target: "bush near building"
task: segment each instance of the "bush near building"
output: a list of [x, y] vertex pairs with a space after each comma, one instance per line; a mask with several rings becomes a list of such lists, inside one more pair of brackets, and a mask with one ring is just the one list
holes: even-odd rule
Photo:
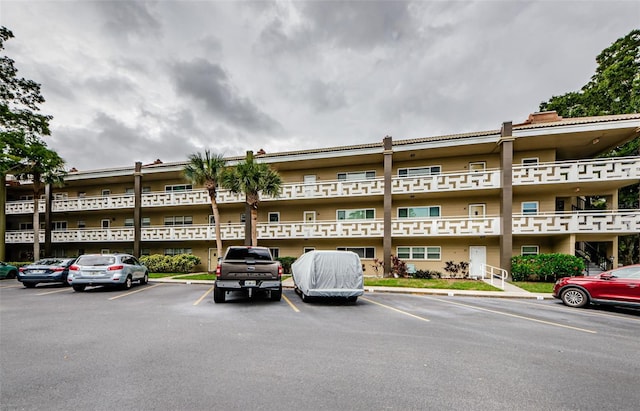
[[173, 256], [154, 254], [156, 255], [141, 256], [140, 261], [147, 266], [150, 272], [155, 273], [188, 273], [193, 272], [194, 267], [202, 262], [199, 257], [189, 254], [181, 254]]
[[283, 273], [286, 274], [291, 274], [291, 265], [295, 262], [297, 258], [295, 257], [281, 257], [274, 259], [281, 263], [283, 269]]
[[585, 263], [581, 258], [566, 254], [554, 253], [552, 254], [545, 254], [522, 256], [515, 256], [511, 258], [512, 266], [512, 276], [514, 281], [544, 281], [542, 282], [554, 281], [561, 277], [581, 275], [585, 268]]

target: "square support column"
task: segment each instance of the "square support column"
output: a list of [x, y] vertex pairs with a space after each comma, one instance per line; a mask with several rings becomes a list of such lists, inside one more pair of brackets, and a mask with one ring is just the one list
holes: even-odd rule
[[507, 270], [509, 280], [512, 280], [511, 271], [511, 261], [513, 245], [513, 228], [512, 224], [513, 204], [513, 189], [512, 184], [513, 168], [513, 149], [512, 122], [506, 122], [502, 124], [500, 144], [501, 191], [500, 200], [500, 222], [501, 226], [500, 245], [500, 268]]

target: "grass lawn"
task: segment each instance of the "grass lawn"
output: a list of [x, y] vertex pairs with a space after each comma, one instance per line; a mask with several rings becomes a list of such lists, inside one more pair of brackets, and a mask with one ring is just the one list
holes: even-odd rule
[[365, 277], [364, 282], [365, 286], [377, 286], [398, 287], [444, 289], [465, 290], [488, 291], [503, 291], [500, 289], [492, 286], [482, 281], [457, 279], [418, 279], [396, 278], [371, 278]]
[[554, 282], [548, 283], [550, 282], [535, 282], [519, 281], [517, 282], [513, 282], [513, 286], [514, 285], [523, 289], [530, 292], [537, 293], [553, 293]]
[[180, 274], [178, 273], [150, 273], [149, 276], [149, 278], [161, 278], [172, 277]]

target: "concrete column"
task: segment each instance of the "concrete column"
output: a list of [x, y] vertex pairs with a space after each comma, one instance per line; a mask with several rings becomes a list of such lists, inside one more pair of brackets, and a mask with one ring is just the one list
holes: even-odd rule
[[500, 216], [501, 227], [500, 246], [500, 268], [507, 270], [509, 280], [511, 280], [511, 261], [513, 245], [513, 229], [512, 224], [513, 202], [512, 172], [513, 160], [513, 149], [512, 122], [504, 122], [502, 126], [500, 143], [501, 177]]
[[390, 275], [391, 271], [392, 237], [391, 228], [392, 206], [392, 194], [391, 190], [392, 176], [393, 156], [392, 137], [386, 136], [383, 140], [384, 154], [384, 197], [383, 204], [384, 208], [383, 237], [383, 246], [384, 270], [383, 275], [386, 276]]
[[135, 257], [139, 258], [141, 255], [141, 245], [142, 203], [141, 199], [142, 189], [142, 170], [141, 172], [142, 163], [136, 161], [134, 171], [134, 234], [133, 253]]
[[[50, 183], [46, 183], [45, 186], [45, 213], [44, 246], [44, 252], [46, 257], [52, 256], [51, 236], [52, 224], [52, 204], [53, 198], [52, 187]], [[37, 261], [38, 257], [34, 256]]]
[[[252, 246], [252, 238], [251, 234], [252, 230], [251, 211], [251, 206], [245, 202], [245, 227], [244, 246]], [[248, 161], [249, 159], [253, 160], [254, 156], [253, 151], [249, 150], [246, 153], [246, 160]], [[245, 194], [245, 201], [246, 199], [246, 192]]]

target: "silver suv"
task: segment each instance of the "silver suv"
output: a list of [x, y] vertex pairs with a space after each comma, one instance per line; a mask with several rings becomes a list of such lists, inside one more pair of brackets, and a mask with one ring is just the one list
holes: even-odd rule
[[126, 289], [131, 289], [133, 281], [139, 281], [140, 285], [148, 283], [148, 268], [141, 263], [133, 256], [129, 254], [118, 254], [86, 254], [79, 257], [74, 264], [70, 266], [67, 281], [75, 291], [83, 291], [86, 286], [117, 286]]

